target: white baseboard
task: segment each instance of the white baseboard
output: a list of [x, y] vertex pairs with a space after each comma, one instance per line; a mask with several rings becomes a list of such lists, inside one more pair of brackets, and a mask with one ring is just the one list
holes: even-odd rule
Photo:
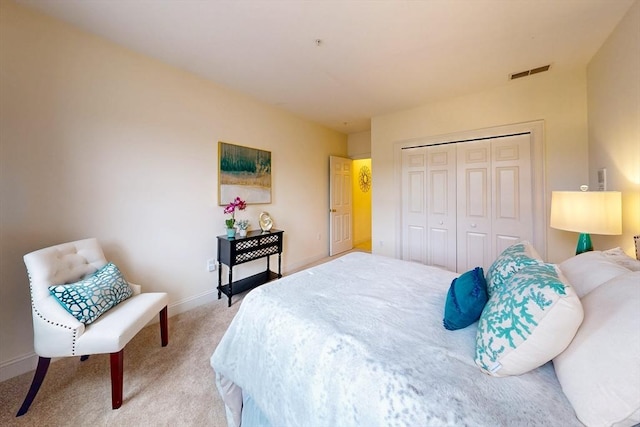
[[[35, 370], [38, 360], [38, 356], [32, 352], [0, 363], [0, 382], [2, 382], [25, 373]], [[185, 312], [207, 303], [217, 300], [217, 290], [215, 289], [203, 293], [169, 305], [168, 310], [169, 317]], [[159, 317], [155, 316], [148, 324], [159, 323]]]
[[37, 365], [38, 357], [35, 353], [30, 353], [9, 360], [5, 362], [0, 363], [0, 382], [1, 382], [30, 371], [35, 370]]
[[[200, 294], [195, 296], [190, 297], [178, 302], [169, 305], [168, 311], [169, 317], [188, 311], [197, 307], [201, 305], [213, 302], [217, 300], [217, 289], [213, 289]], [[159, 321], [156, 315], [156, 323]]]

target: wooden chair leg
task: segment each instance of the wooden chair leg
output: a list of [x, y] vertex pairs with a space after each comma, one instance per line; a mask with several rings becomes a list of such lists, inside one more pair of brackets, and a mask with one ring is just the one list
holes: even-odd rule
[[117, 409], [121, 407], [123, 395], [123, 354], [124, 348], [120, 351], [115, 353], [110, 353], [111, 378], [112, 398], [112, 409]]
[[39, 357], [38, 364], [33, 378], [32, 383], [25, 399], [16, 416], [19, 417], [25, 414], [28, 410], [30, 406], [37, 394], [43, 382], [45, 376], [48, 370], [51, 358]]
[[168, 342], [168, 313], [167, 306], [166, 306], [160, 311], [159, 315], [160, 317], [161, 339], [162, 345], [163, 347], [167, 346]]

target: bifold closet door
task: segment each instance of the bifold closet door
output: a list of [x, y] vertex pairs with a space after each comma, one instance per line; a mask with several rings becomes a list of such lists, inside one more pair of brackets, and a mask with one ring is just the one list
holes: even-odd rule
[[461, 273], [477, 266], [485, 267], [491, 258], [491, 218], [492, 214], [491, 191], [492, 174], [491, 161], [491, 144], [489, 140], [457, 143], [457, 206], [458, 210], [457, 225], [457, 271]]
[[431, 146], [427, 148], [427, 229], [427, 264], [444, 268], [452, 271], [456, 270], [457, 245], [456, 238], [457, 205], [456, 196], [456, 148], [453, 144]]
[[427, 264], [427, 256], [426, 239], [427, 233], [427, 220], [426, 181], [427, 149], [423, 147], [402, 150], [402, 259]]
[[457, 144], [457, 192], [458, 206], [457, 229], [457, 272], [463, 272], [479, 266], [487, 270], [491, 263], [503, 249], [520, 240], [531, 240], [533, 236], [532, 195], [532, 181], [530, 151], [530, 134], [494, 138], [490, 140], [469, 142]]
[[440, 146], [420, 147], [403, 150], [403, 178], [402, 187], [403, 213], [402, 258], [408, 260], [436, 266], [455, 271], [456, 263], [456, 154], [454, 145], [442, 145]]
[[488, 269], [491, 263], [504, 248], [520, 240], [533, 240], [533, 189], [530, 150], [531, 134], [523, 134], [457, 143], [402, 149], [402, 259], [441, 267], [462, 273], [478, 266]]

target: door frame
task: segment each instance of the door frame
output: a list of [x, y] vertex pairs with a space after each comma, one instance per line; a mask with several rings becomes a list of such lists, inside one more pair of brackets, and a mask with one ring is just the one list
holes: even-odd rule
[[402, 187], [402, 149], [411, 147], [424, 146], [486, 138], [491, 138], [504, 135], [529, 132], [531, 136], [531, 156], [533, 189], [532, 198], [534, 212], [542, 212], [542, 215], [534, 216], [533, 225], [533, 241], [531, 242], [543, 259], [547, 260], [547, 235], [548, 213], [546, 205], [546, 187], [544, 153], [544, 120], [534, 121], [452, 133], [401, 140], [394, 143], [394, 185], [399, 198], [396, 207], [396, 237], [395, 258], [401, 258], [403, 244], [402, 237], [402, 205], [401, 201]]

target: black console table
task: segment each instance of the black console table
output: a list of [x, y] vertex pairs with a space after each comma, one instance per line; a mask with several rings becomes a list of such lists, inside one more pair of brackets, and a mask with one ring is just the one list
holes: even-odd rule
[[[274, 229], [268, 232], [256, 231], [249, 231], [246, 237], [240, 237], [230, 238], [225, 235], [217, 236], [218, 248], [218, 299], [220, 299], [223, 292], [228, 298], [228, 304], [230, 308], [232, 296], [262, 284], [281, 277], [281, 256], [283, 244], [283, 231]], [[233, 282], [233, 266], [265, 257], [267, 258], [266, 270], [246, 278]], [[270, 270], [270, 255], [278, 254], [278, 269], [277, 273]], [[227, 285], [222, 285], [222, 264], [227, 265], [229, 270]]]

